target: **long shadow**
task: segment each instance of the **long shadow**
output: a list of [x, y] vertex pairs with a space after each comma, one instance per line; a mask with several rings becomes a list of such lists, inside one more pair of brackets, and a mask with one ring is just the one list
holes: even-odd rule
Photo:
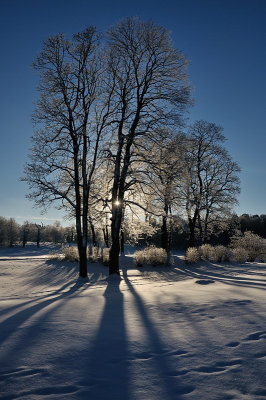
[[[71, 297], [78, 291], [88, 287], [91, 283], [86, 279], [78, 278], [76, 281], [68, 282], [60, 287], [60, 288], [42, 298], [40, 302], [39, 299], [35, 300], [33, 305], [24, 309], [19, 311], [13, 315], [5, 319], [1, 324], [0, 343], [0, 347], [4, 348], [3, 343], [10, 338], [13, 333], [17, 331], [17, 329], [36, 314], [41, 311], [53, 304], [67, 297]], [[44, 318], [44, 314], [34, 323], [29, 325], [29, 327], [25, 328], [23, 334], [20, 338], [19, 343], [17, 343], [17, 351], [21, 350], [25, 351], [25, 346], [20, 346], [21, 343], [23, 343], [23, 337], [25, 337], [34, 329], [34, 325], [40, 323], [38, 322]], [[14, 352], [16, 348], [12, 347], [12, 352]], [[50, 312], [48, 308], [45, 314]], [[55, 309], [53, 306], [53, 312]], [[8, 356], [6, 354], [5, 358]]]
[[168, 282], [185, 280], [190, 278], [194, 278], [198, 280], [212, 280], [226, 284], [244, 287], [257, 288], [262, 290], [266, 289], [265, 269], [262, 267], [255, 264], [251, 264], [247, 263], [243, 264], [230, 264], [222, 263], [218, 265], [208, 261], [200, 262], [194, 265], [189, 265], [185, 263], [185, 261], [174, 255], [174, 264], [170, 266], [155, 267], [147, 266], [139, 268], [133, 265], [130, 269], [127, 266], [127, 270], [133, 269], [138, 269], [141, 273], [142, 277], [149, 279], [152, 274], [153, 280], [158, 278], [158, 281], [164, 281]]
[[[43, 265], [40, 265], [33, 276], [31, 270], [27, 280], [27, 281], [35, 290], [34, 297], [30, 299], [8, 307], [3, 308], [0, 312], [0, 317], [13, 311], [17, 310], [17, 316], [20, 318], [23, 314], [27, 315], [27, 309], [30, 313], [31, 308], [25, 309], [25, 306], [32, 304], [40, 303], [40, 302], [54, 297], [67, 292], [69, 294], [76, 289], [80, 289], [80, 286], [87, 284], [92, 284], [92, 282], [96, 283], [102, 277], [102, 273], [96, 269], [90, 274], [89, 280], [77, 278], [78, 271], [77, 270], [77, 263], [65, 262], [52, 259], [47, 259], [43, 264], [49, 268], [43, 268]], [[53, 290], [53, 286], [61, 285], [62, 280], [67, 282], [59, 288]], [[47, 287], [46, 293], [43, 294], [43, 286]], [[40, 293], [38, 293], [38, 288], [41, 287]], [[32, 310], [34, 313], [34, 308]]]
[[32, 261], [35, 257], [39, 258], [41, 256], [49, 256], [49, 253], [50, 255], [52, 251], [60, 251], [60, 246], [50, 244], [52, 245], [43, 245], [39, 248], [35, 245], [26, 245], [25, 249], [21, 246], [9, 247], [0, 247], [0, 261], [9, 261], [20, 260], [25, 257], [29, 257]]
[[[200, 279], [204, 279], [217, 281], [226, 284], [236, 286], [241, 286], [245, 287], [256, 288], [266, 290], [266, 280], [254, 277], [254, 281], [249, 277], [238, 276], [238, 274], [244, 275], [245, 274], [249, 275], [249, 271], [245, 265], [238, 266], [236, 269], [230, 265], [226, 266], [222, 265], [218, 267], [212, 264], [208, 265], [204, 264], [205, 265], [201, 265], [189, 267], [185, 265], [177, 268], [176, 271], [186, 275], [186, 276], [200, 280]], [[252, 275], [255, 275], [254, 270]]]
[[97, 333], [96, 334], [86, 357], [84, 369], [86, 371], [85, 376], [79, 384], [84, 387], [88, 399], [98, 400], [109, 399], [125, 400], [129, 399], [129, 395], [128, 358], [128, 351], [126, 331], [124, 317], [124, 312], [123, 295], [119, 289], [120, 277], [111, 277], [107, 278], [108, 283], [104, 294], [105, 300], [105, 304], [104, 309]]
[[[181, 381], [178, 377], [178, 374], [183, 375], [177, 370], [177, 366], [173, 367], [172, 363], [167, 359], [167, 355], [163, 350], [165, 347], [165, 343], [163, 343], [156, 329], [149, 316], [141, 298], [138, 294], [129, 280], [125, 268], [123, 274], [124, 279], [128, 287], [134, 298], [138, 312], [142, 319], [145, 330], [146, 330], [151, 352], [158, 355], [158, 357], [154, 357], [156, 364], [156, 369], [157, 373], [156, 380], [161, 382], [161, 386], [164, 391], [163, 400], [180, 400], [185, 399], [184, 395], [188, 394], [194, 391], [195, 388], [191, 385], [183, 385]], [[183, 354], [182, 350], [176, 354]]]

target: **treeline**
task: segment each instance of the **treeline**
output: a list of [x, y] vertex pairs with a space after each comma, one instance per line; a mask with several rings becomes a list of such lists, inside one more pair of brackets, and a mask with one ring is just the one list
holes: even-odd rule
[[46, 225], [33, 223], [26, 221], [22, 224], [17, 223], [14, 218], [8, 218], [0, 217], [0, 246], [8, 246], [12, 247], [15, 245], [19, 244], [25, 247], [28, 242], [35, 242], [38, 247], [40, 246], [41, 242], [48, 242], [57, 244], [62, 243], [71, 243], [76, 241], [75, 227], [62, 227], [59, 221], [57, 221], [51, 225]]
[[256, 215], [243, 214], [239, 217], [239, 221], [241, 232], [243, 233], [246, 231], [250, 231], [264, 238], [266, 238], [266, 214]]
[[[266, 214], [256, 215], [243, 214], [240, 216], [233, 214], [224, 218], [222, 224], [218, 219], [216, 224], [214, 223], [207, 239], [205, 243], [215, 246], [219, 245], [228, 246], [231, 242], [233, 237], [241, 237], [246, 232], [251, 232], [263, 238], [266, 238]], [[187, 249], [189, 246], [190, 229], [187, 220], [181, 218], [177, 218], [173, 220], [171, 236], [172, 248], [177, 249]], [[139, 236], [137, 243], [140, 247], [146, 246], [148, 244], [154, 245], [161, 248], [162, 237], [163, 233], [160, 224], [154, 222], [154, 231], [150, 237], [144, 234]], [[195, 227], [195, 239], [194, 246], [200, 246], [203, 244], [200, 230], [198, 226]], [[130, 230], [125, 229], [126, 238], [125, 242], [130, 242], [131, 234]]]
[[[60, 222], [58, 221], [51, 225], [47, 225], [32, 223], [26, 221], [22, 224], [17, 223], [14, 218], [8, 218], [0, 217], [0, 246], [12, 246], [19, 244], [25, 247], [28, 242], [34, 242], [38, 247], [43, 242], [48, 242], [57, 244], [77, 242], [75, 226], [62, 227]], [[241, 235], [248, 231], [256, 234], [266, 239], [266, 214], [256, 215], [243, 214], [240, 216], [233, 214], [223, 221], [223, 226], [219, 223], [215, 224], [209, 237], [207, 242], [212, 245], [216, 245], [220, 244], [226, 246], [230, 243], [232, 237], [236, 235]], [[147, 231], [145, 223], [139, 223], [140, 231], [133, 233], [131, 223], [124, 227], [123, 238], [121, 245], [121, 250], [123, 253], [125, 244], [130, 244], [142, 247], [149, 245], [154, 245], [161, 248], [163, 232], [160, 224], [155, 218], [152, 224], [152, 230]], [[189, 242], [189, 226], [186, 220], [181, 218], [175, 218], [172, 222], [172, 229], [171, 236], [172, 248], [179, 249], [187, 249]], [[92, 245], [97, 247], [101, 246], [110, 247], [105, 235], [108, 235], [108, 228], [102, 229], [92, 227], [89, 233], [88, 242]], [[196, 229], [195, 238], [195, 245], [200, 246], [202, 241], [199, 229]]]

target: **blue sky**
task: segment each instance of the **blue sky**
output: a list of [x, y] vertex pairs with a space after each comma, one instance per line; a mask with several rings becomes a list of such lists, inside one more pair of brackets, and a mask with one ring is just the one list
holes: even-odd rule
[[[223, 126], [227, 141], [226, 145], [234, 160], [238, 162], [242, 170], [240, 204], [235, 210], [239, 215], [243, 213], [256, 214], [266, 213], [266, 37], [266, 0], [165, 0], [161, 1], [137, 0], [129, 2], [125, 0], [106, 0], [102, 1], [80, 0], [71, 1], [67, 0], [0, 0], [0, 30], [1, 36], [0, 89], [1, 142], [0, 151], [0, 216], [17, 218], [20, 223], [27, 219], [40, 218], [40, 213], [25, 196], [28, 191], [27, 185], [19, 181], [30, 147], [30, 137], [32, 133], [31, 116], [38, 94], [36, 89], [38, 77], [31, 67], [32, 62], [41, 49], [43, 40], [52, 34], [61, 32], [67, 35], [83, 30], [86, 26], [93, 25], [102, 31], [126, 16], [137, 16], [145, 20], [151, 19], [167, 28], [172, 34], [175, 47], [182, 51], [190, 62], [189, 73], [195, 104], [188, 114], [188, 124], [200, 118]], [[40, 219], [44, 222], [52, 223], [54, 219], [61, 219], [63, 214], [52, 208]]]

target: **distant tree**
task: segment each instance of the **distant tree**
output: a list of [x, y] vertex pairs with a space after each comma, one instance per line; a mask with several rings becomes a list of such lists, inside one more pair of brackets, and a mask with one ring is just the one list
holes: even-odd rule
[[13, 247], [15, 243], [19, 241], [20, 237], [20, 229], [19, 225], [15, 220], [14, 218], [9, 218], [7, 221], [7, 235], [8, 245], [11, 247]]
[[27, 221], [25, 221], [22, 226], [21, 228], [22, 242], [23, 247], [25, 247], [27, 242], [28, 242], [29, 232], [30, 231], [29, 222]]
[[239, 217], [235, 214], [230, 214], [232, 215], [228, 215], [228, 217], [224, 216], [223, 219], [223, 223], [222, 223], [218, 220], [217, 225], [214, 221], [212, 224], [212, 228], [211, 232], [209, 232], [208, 242], [213, 245], [221, 245], [228, 246], [230, 242], [232, 237], [236, 236], [240, 231], [240, 226]]
[[260, 215], [261, 223], [261, 236], [265, 238], [266, 238], [266, 214], [262, 214]]
[[263, 237], [266, 237], [266, 215], [256, 215], [242, 214], [240, 217], [240, 224], [241, 232], [243, 233], [246, 231], [250, 231]]
[[6, 218], [2, 217], [0, 217], [0, 245], [3, 246], [7, 244], [8, 240], [8, 223]]
[[55, 221], [54, 224], [45, 226], [42, 232], [43, 240], [49, 242], [55, 243], [55, 244], [59, 243], [63, 243], [65, 239], [66, 234], [66, 230], [62, 227], [60, 221]]
[[43, 223], [39, 224], [35, 224], [35, 225], [37, 229], [36, 239], [36, 243], [38, 248], [40, 247], [41, 235], [41, 233], [44, 228], [44, 227]]

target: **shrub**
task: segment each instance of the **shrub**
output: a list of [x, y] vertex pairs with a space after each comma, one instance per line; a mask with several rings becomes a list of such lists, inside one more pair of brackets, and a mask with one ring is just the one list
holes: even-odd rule
[[134, 254], [134, 258], [135, 262], [138, 266], [142, 266], [143, 264], [147, 264], [155, 266], [158, 265], [166, 264], [167, 260], [167, 253], [164, 249], [151, 246], [152, 247], [148, 247], [143, 250], [136, 251]]
[[237, 247], [232, 250], [232, 261], [239, 262], [246, 262], [248, 258], [248, 253], [245, 249], [240, 247]]
[[230, 249], [227, 248], [227, 247], [220, 245], [218, 245], [213, 248], [213, 260], [217, 262], [230, 261], [231, 253]]
[[262, 238], [260, 236], [253, 233], [249, 231], [246, 231], [243, 236], [239, 237], [234, 237], [232, 240], [232, 247], [235, 248], [242, 248], [246, 250], [247, 252], [247, 261], [252, 262], [257, 258], [261, 259], [264, 258], [264, 247]]
[[79, 259], [78, 248], [75, 246], [71, 246], [67, 247], [62, 247], [62, 252], [66, 259], [70, 260], [71, 261], [79, 261]]
[[214, 249], [212, 248], [214, 247], [209, 244], [204, 244], [200, 246], [199, 250], [200, 256], [202, 259], [203, 260], [211, 260], [213, 257]]
[[190, 264], [198, 262], [200, 258], [200, 254], [197, 248], [195, 247], [191, 247], [187, 249], [185, 257], [185, 261]]

